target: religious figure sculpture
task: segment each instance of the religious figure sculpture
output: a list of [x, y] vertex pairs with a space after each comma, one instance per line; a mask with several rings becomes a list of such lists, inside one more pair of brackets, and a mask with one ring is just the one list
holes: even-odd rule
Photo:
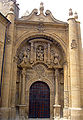
[[55, 65], [59, 65], [59, 57], [58, 53], [55, 53], [54, 58], [54, 63]]
[[37, 51], [36, 55], [37, 53], [37, 58], [36, 59], [40, 61], [43, 61], [44, 59], [44, 50], [43, 46], [38, 46]]
[[27, 55], [26, 51], [24, 51], [24, 55], [23, 60], [25, 64], [27, 61]]

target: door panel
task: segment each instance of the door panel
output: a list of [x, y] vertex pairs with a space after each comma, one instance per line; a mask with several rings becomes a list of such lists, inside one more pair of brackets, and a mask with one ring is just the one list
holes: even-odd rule
[[29, 118], [50, 118], [50, 90], [47, 84], [43, 82], [34, 82], [36, 83], [32, 84], [31, 88], [30, 86], [29, 100]]

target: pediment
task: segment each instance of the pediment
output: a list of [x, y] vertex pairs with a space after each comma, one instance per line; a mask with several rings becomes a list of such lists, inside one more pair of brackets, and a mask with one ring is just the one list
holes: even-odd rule
[[28, 22], [30, 21], [31, 22], [44, 22], [49, 23], [47, 22], [51, 23], [62, 24], [68, 24], [65, 22], [61, 21], [54, 18], [50, 10], [46, 10], [45, 15], [43, 11], [44, 11], [43, 3], [41, 3], [40, 6], [40, 12], [38, 15], [38, 9], [34, 9], [31, 13], [31, 14], [24, 16], [21, 17], [20, 20]]

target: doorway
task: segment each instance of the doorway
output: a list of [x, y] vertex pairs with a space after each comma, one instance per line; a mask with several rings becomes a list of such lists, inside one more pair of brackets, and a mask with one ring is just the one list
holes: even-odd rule
[[50, 118], [50, 91], [49, 86], [44, 82], [38, 81], [34, 83], [33, 83], [30, 88], [29, 97], [29, 118]]

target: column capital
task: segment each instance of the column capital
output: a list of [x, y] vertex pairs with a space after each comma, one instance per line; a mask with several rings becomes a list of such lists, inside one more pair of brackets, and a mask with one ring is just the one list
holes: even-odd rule
[[13, 58], [13, 62], [17, 63], [18, 58], [17, 58], [16, 54]]
[[68, 63], [67, 61], [64, 61], [63, 64], [64, 67], [66, 65], [67, 67]]
[[59, 68], [55, 68], [55, 76], [57, 77], [59, 74]]
[[26, 69], [24, 67], [22, 70], [22, 75], [26, 75]]

